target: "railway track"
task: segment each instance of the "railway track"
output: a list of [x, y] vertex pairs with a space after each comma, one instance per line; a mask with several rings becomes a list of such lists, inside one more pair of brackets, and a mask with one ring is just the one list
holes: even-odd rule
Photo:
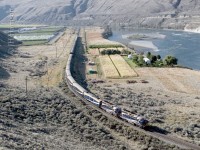
[[112, 119], [127, 126], [132, 128], [137, 131], [153, 137], [158, 139], [162, 141], [170, 144], [175, 145], [183, 149], [187, 149], [200, 150], [200, 148], [199, 146], [192, 143], [190, 143], [174, 136], [170, 133], [161, 133], [157, 131], [152, 127], [150, 127], [146, 130], [140, 128], [133, 125], [118, 118], [108, 113], [103, 110], [92, 104], [77, 93], [77, 91], [73, 89], [71, 84], [70, 84], [67, 79], [66, 82], [68, 86], [71, 91], [72, 92], [81, 100], [89, 107], [93, 108], [93, 109], [98, 111], [107, 117]]
[[103, 110], [92, 104], [86, 100], [78, 94], [77, 93], [71, 86], [67, 81], [67, 84], [70, 90], [81, 100], [88, 106], [99, 111], [101, 113], [107, 117], [112, 119], [120, 123], [122, 123], [129, 127], [133, 128], [133, 129], [138, 131], [141, 132], [145, 133], [145, 134], [153, 137], [158, 139], [162, 141], [170, 144], [175, 145], [183, 149], [187, 149], [200, 150], [200, 148], [199, 146], [188, 142], [171, 135], [170, 133], [168, 134], [163, 134], [158, 132], [151, 128], [151, 127], [146, 130], [140, 128], [135, 126], [116, 117], [110, 114], [109, 114]]

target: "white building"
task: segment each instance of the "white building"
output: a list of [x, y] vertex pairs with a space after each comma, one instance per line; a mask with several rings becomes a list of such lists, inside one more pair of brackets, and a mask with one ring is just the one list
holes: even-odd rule
[[129, 56], [128, 54], [128, 59], [132, 59], [133, 57], [131, 53]]
[[151, 64], [151, 63], [150, 59], [149, 59], [145, 57], [145, 58], [142, 59], [146, 62], [144, 63], [150, 64]]

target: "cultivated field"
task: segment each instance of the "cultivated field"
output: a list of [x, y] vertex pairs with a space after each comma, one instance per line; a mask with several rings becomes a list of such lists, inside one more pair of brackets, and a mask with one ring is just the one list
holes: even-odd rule
[[94, 56], [99, 56], [100, 54], [98, 49], [97, 48], [95, 49], [89, 49], [89, 54], [93, 55]]
[[157, 83], [161, 87], [162, 87], [167, 90], [176, 92], [192, 94], [200, 94], [200, 75], [199, 71], [189, 70], [190, 69], [172, 68], [135, 68], [135, 69], [141, 78], [145, 78], [149, 80], [153, 78], [156, 79]]
[[103, 69], [104, 74], [106, 78], [118, 78], [120, 77], [118, 72], [112, 62], [109, 56], [107, 55], [103, 55], [105, 56], [99, 56], [100, 58], [100, 62]]
[[103, 38], [102, 35], [103, 29], [98, 27], [94, 28], [86, 28], [85, 30], [86, 34], [86, 38], [87, 44], [88, 46], [93, 45], [118, 45], [121, 43], [110, 41], [108, 40]]
[[112, 61], [116, 67], [120, 75], [120, 76], [124, 78], [125, 77], [136, 77], [137, 75], [137, 74], [127, 63], [120, 55], [110, 55], [110, 57]]

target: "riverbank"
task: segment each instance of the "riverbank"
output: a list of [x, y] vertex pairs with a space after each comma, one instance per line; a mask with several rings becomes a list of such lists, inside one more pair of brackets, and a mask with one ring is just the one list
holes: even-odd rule
[[[182, 31], [166, 30], [158, 30], [152, 29], [154, 30], [146, 29], [125, 29], [123, 30], [113, 30], [113, 36], [110, 37], [109, 40], [114, 41], [116, 41], [124, 44], [132, 48], [135, 48], [138, 53], [144, 52], [145, 53], [149, 51], [153, 54], [155, 55], [159, 55], [163, 58], [168, 55], [171, 55], [177, 58], [178, 58], [178, 64], [181, 66], [185, 66], [189, 68], [191, 68], [195, 70], [200, 70], [200, 58], [199, 60], [200, 54], [200, 50], [199, 52], [200, 46], [199, 44], [200, 34], [186, 32]], [[128, 43], [134, 41], [129, 39], [124, 39], [123, 36], [129, 34], [127, 35], [134, 34], [150, 34], [154, 33], [158, 33], [162, 35], [166, 35], [164, 39], [159, 38], [150, 40], [153, 44], [153, 45], [157, 47], [157, 49], [155, 52], [152, 48], [151, 50], [152, 47], [146, 48], [136, 48]], [[143, 41], [145, 40], [140, 40]], [[145, 41], [144, 44], [145, 46]]]

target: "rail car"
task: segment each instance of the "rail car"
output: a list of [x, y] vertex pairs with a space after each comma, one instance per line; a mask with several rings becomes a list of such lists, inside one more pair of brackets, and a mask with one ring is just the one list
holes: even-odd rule
[[76, 82], [72, 84], [72, 88], [80, 95], [83, 96], [85, 91], [86, 93], [87, 91], [77, 83]]
[[102, 102], [102, 101], [92, 94], [87, 92], [84, 92], [84, 98], [88, 101], [99, 107], [102, 107], [100, 106]]
[[75, 82], [76, 84], [76, 82], [72, 76], [68, 76], [66, 77], [68, 81], [68, 82], [72, 87]]
[[72, 77], [70, 69], [71, 69], [71, 62], [73, 58], [74, 50], [78, 37], [76, 36], [73, 42], [72, 48], [71, 48], [69, 57], [67, 63], [65, 72], [66, 74], [66, 80], [69, 86], [80, 96], [94, 105], [97, 106], [106, 112], [111, 114], [121, 119], [134, 125], [136, 125], [142, 128], [146, 127], [149, 121], [140, 116], [127, 113], [127, 112], [122, 110], [120, 107], [116, 106], [115, 107], [112, 103], [106, 102], [96, 97], [96, 96], [89, 92], [76, 82], [74, 78]]
[[131, 115], [123, 112], [120, 116], [120, 118], [132, 124], [140, 127], [141, 128], [145, 128], [147, 126], [148, 122], [147, 120], [140, 116], [135, 115]]

